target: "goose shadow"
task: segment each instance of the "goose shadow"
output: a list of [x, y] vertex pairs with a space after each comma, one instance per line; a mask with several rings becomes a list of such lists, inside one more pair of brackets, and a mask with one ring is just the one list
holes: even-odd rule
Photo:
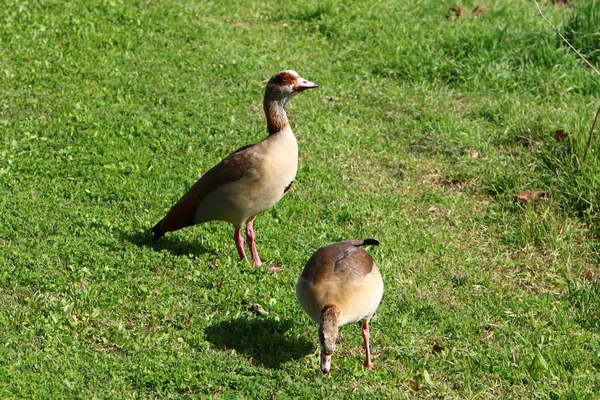
[[290, 320], [280, 321], [264, 318], [239, 318], [218, 323], [205, 328], [205, 337], [215, 348], [223, 350], [234, 349], [238, 352], [246, 355], [262, 366], [273, 369], [279, 368], [281, 364], [294, 359], [299, 359], [313, 352], [313, 344], [302, 338], [285, 334], [293, 326]]
[[200, 244], [168, 237], [163, 237], [156, 243], [152, 241], [153, 236], [151, 232], [147, 231], [139, 231], [133, 232], [121, 231], [121, 238], [139, 247], [147, 247], [159, 251], [165, 250], [176, 256], [183, 256], [192, 255], [197, 256], [208, 253], [215, 253]]

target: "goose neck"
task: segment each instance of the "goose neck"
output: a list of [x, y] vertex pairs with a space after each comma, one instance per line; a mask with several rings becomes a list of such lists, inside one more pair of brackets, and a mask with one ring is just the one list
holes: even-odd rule
[[265, 98], [264, 105], [264, 109], [267, 121], [267, 127], [269, 135], [271, 135], [284, 130], [289, 124], [289, 121], [285, 110], [285, 106], [287, 102], [288, 98], [286, 97], [277, 99], [273, 99]]
[[329, 352], [333, 352], [337, 343], [340, 309], [332, 304], [324, 307], [321, 313], [319, 332], [320, 343], [323, 351]]

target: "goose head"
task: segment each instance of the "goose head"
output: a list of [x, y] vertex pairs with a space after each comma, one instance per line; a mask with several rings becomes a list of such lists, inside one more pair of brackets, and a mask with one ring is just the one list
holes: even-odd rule
[[285, 108], [287, 101], [295, 95], [307, 89], [317, 88], [318, 85], [303, 78], [296, 72], [292, 70], [287, 70], [278, 73], [270, 78], [266, 86], [263, 106], [267, 120], [267, 126], [269, 134], [273, 134], [284, 130], [289, 124]]
[[286, 70], [278, 73], [271, 77], [266, 87], [266, 97], [283, 98], [288, 98], [307, 89], [317, 88], [318, 85], [303, 78], [295, 71], [291, 70]]

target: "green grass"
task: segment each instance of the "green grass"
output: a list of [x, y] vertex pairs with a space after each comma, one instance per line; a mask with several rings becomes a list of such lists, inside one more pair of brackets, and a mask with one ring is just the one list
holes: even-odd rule
[[[455, 1], [268, 2], [118, 1], [7, 1], [0, 9], [0, 273], [0, 398], [367, 398], [516, 398], [591, 399], [600, 396], [599, 206], [600, 166], [596, 142], [585, 164], [582, 160], [592, 119], [599, 104], [600, 79], [563, 44], [529, 1], [490, 1], [479, 18], [469, 14], [477, 3], [467, 1], [461, 19], [448, 18]], [[300, 145], [300, 170], [290, 194], [256, 220], [259, 250], [266, 266], [283, 266], [276, 275], [238, 260], [230, 225], [213, 223], [172, 233], [152, 247], [148, 231], [199, 175], [234, 149], [266, 136], [261, 105], [266, 78], [289, 67], [321, 86], [294, 99], [287, 108]], [[372, 325], [373, 372], [364, 370], [359, 326], [346, 326], [329, 375], [319, 372], [317, 329], [295, 301], [295, 282], [306, 260], [317, 248], [338, 240], [369, 237], [381, 240], [381, 246], [369, 249], [381, 268], [387, 290]], [[543, 11], [558, 27], [597, 27], [582, 1], [573, 8], [548, 4]], [[543, 191], [546, 198], [523, 202], [514, 200], [524, 190]], [[569, 136], [558, 143], [553, 134], [562, 128]], [[260, 304], [269, 315], [253, 313], [252, 304]]]

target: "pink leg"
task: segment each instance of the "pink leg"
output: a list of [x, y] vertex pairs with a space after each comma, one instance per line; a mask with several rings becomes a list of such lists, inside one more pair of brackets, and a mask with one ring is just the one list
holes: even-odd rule
[[370, 370], [375, 370], [375, 368], [371, 361], [370, 354], [369, 342], [370, 336], [368, 321], [365, 321], [362, 328], [362, 333], [364, 341], [366, 354], [366, 359], [364, 365], [366, 367]]
[[246, 234], [249, 246], [251, 251], [251, 255], [253, 260], [253, 267], [257, 267], [262, 265], [255, 242], [255, 233], [253, 229], [253, 225], [254, 217], [247, 222], [246, 227]]
[[238, 251], [240, 258], [241, 259], [245, 259], [246, 255], [244, 249], [244, 240], [241, 233], [241, 229], [236, 229], [234, 233], [234, 240], [236, 244], [236, 247]]

